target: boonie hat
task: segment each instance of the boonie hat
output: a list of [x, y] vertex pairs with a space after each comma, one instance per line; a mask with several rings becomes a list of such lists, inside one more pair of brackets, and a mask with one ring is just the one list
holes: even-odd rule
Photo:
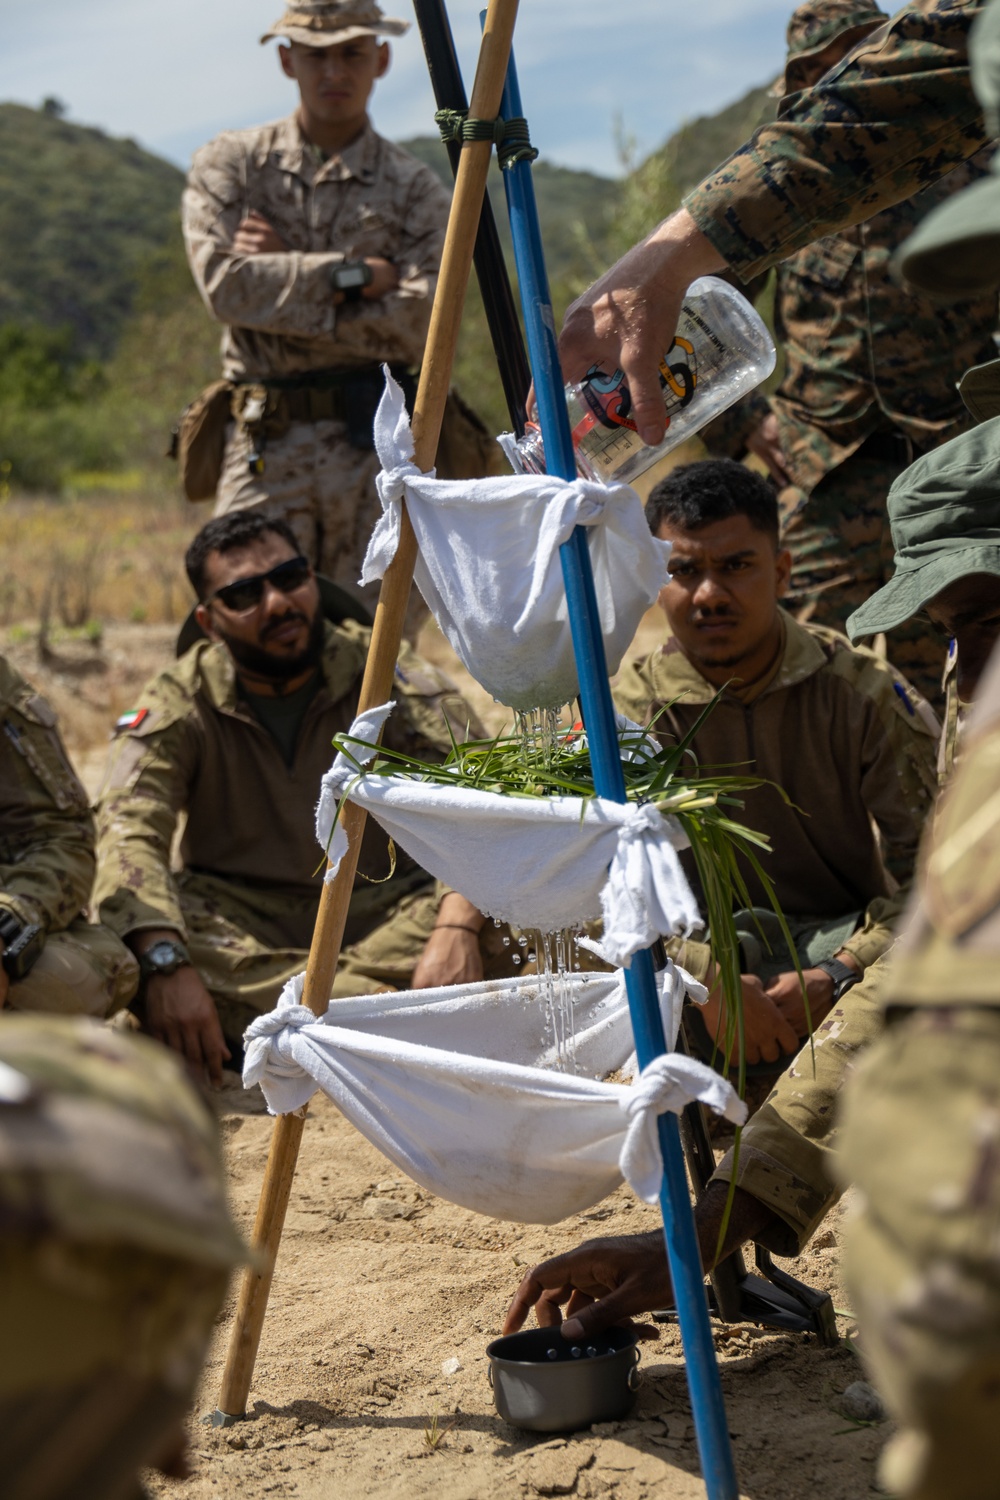
[[[1000, 152], [994, 154], [987, 176], [938, 207], [924, 219], [895, 255], [893, 266], [913, 288], [953, 301], [994, 291], [1000, 280]], [[993, 139], [1000, 130], [1000, 3], [995, 0], [978, 17], [970, 31], [970, 68], [973, 87], [984, 112], [988, 138]]]
[[912, 616], [955, 580], [976, 573], [1000, 575], [1000, 418], [991, 419], [922, 456], [894, 481], [886, 501], [895, 551], [895, 575], [848, 618], [846, 629], [852, 640], [890, 630]]
[[797, 78], [797, 64], [818, 54], [837, 37], [848, 36], [852, 44], [889, 19], [873, 0], [806, 0], [793, 13], [788, 24], [786, 36], [787, 51], [785, 70], [769, 92], [776, 97], [796, 91], [803, 86], [801, 78]]
[[375, 0], [288, 0], [286, 12], [260, 39], [262, 44], [275, 37], [314, 48], [341, 44], [362, 36], [401, 36], [409, 29], [410, 23], [402, 19], [386, 17]]

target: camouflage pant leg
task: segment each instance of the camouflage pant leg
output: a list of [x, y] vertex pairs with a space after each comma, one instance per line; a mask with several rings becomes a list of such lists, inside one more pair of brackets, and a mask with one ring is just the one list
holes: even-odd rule
[[12, 1010], [87, 1015], [101, 1019], [128, 1005], [138, 986], [139, 971], [135, 958], [110, 929], [87, 921], [82, 917], [75, 920], [63, 931], [49, 935], [42, 953], [26, 977], [9, 988], [7, 1003]]
[[[742, 1133], [736, 1176], [737, 1185], [771, 1208], [784, 1226], [763, 1240], [776, 1254], [797, 1256], [842, 1192], [832, 1165], [837, 1142], [840, 1092], [860, 1053], [867, 1051], [881, 1034], [885, 1024], [880, 999], [884, 989], [885, 959], [869, 968], [864, 979], [849, 990], [816, 1030], [813, 1048], [806, 1044]], [[733, 1152], [728, 1152], [716, 1170], [714, 1178], [729, 1183], [733, 1174]]]
[[215, 506], [215, 515], [252, 506], [263, 506], [289, 523], [305, 555], [324, 574], [374, 610], [378, 595], [378, 585], [363, 589], [357, 584], [370, 534], [381, 512], [374, 481], [380, 466], [376, 453], [350, 445], [343, 422], [320, 421], [313, 423], [293, 423], [283, 437], [269, 441], [263, 451], [264, 471], [259, 477], [248, 470], [248, 440], [243, 428], [235, 423], [229, 432]]
[[[885, 507], [889, 486], [902, 470], [901, 465], [856, 454], [825, 476], [807, 499], [801, 491], [787, 490], [782, 493], [783, 541], [792, 552], [793, 562], [789, 608], [816, 623], [844, 632], [847, 617], [892, 576], [894, 551]], [[939, 712], [942, 705], [941, 682], [945, 648], [926, 621], [909, 620], [887, 634], [887, 654], [891, 661]]]
[[841, 1166], [845, 1179], [858, 1184], [862, 1205], [845, 1238], [845, 1267], [866, 1356], [890, 1409], [904, 1427], [883, 1458], [883, 1481], [900, 1500], [994, 1500], [1000, 1486], [1000, 1014], [992, 1007], [916, 1011], [892, 1026], [851, 1082], [845, 1101]]

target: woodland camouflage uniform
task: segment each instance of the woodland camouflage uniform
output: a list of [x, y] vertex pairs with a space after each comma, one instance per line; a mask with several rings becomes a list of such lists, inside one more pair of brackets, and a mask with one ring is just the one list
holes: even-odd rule
[[134, 958], [111, 931], [86, 920], [95, 866], [93, 819], [84, 790], [69, 763], [58, 732], [55, 713], [6, 660], [0, 656], [0, 909], [11, 914], [22, 926], [40, 924], [46, 933], [44, 949], [26, 976], [8, 989], [7, 1005], [13, 1009], [88, 1014], [101, 1018], [126, 1005], [135, 993], [139, 972]]
[[[943, 201], [985, 175], [987, 153], [981, 153], [924, 190], [870, 218], [799, 249], [776, 268], [775, 331], [787, 360], [781, 384], [770, 397], [753, 397], [709, 430], [708, 447], [739, 457], [747, 433], [770, 410], [777, 417], [779, 441], [792, 482], [779, 493], [784, 540], [794, 555], [790, 607], [805, 610], [805, 617], [842, 631], [847, 617], [889, 577], [893, 550], [885, 510], [888, 487], [915, 456], [965, 430], [972, 421], [955, 388], [965, 370], [993, 356], [992, 332], [998, 324], [996, 295], [946, 305], [901, 287], [889, 272], [892, 256], [918, 223]], [[786, 88], [796, 89], [795, 61], [842, 32], [854, 35], [864, 9], [870, 11], [868, 30], [888, 19], [875, 6], [841, 0], [809, 0], [790, 21]], [[888, 641], [890, 659], [938, 707], [944, 653], [925, 622], [910, 619], [893, 632]]]
[[[401, 370], [420, 367], [449, 210], [449, 194], [433, 171], [366, 125], [358, 138], [328, 160], [304, 137], [294, 115], [270, 125], [222, 134], [195, 154], [183, 201], [183, 225], [191, 269], [204, 301], [215, 318], [227, 325], [222, 342], [223, 374], [238, 385], [214, 513], [265, 503], [290, 524], [304, 552], [322, 573], [355, 595], [369, 535], [380, 513], [374, 482], [379, 466], [371, 444], [371, 417], [382, 383], [378, 367], [384, 361]], [[385, 297], [335, 305], [329, 275], [335, 264], [368, 257], [384, 258], [398, 267], [399, 286]], [[239, 223], [251, 211], [264, 215], [291, 250], [237, 257], [231, 247]], [[257, 397], [269, 396], [262, 433], [245, 425]], [[247, 459], [262, 437], [263, 475], [251, 474]]]
[[232, 1268], [247, 1257], [227, 1210], [217, 1128], [176, 1059], [162, 1046], [79, 1018], [14, 1016], [0, 1026], [0, 1320], [0, 1470], [5, 1500], [138, 1500], [140, 1467], [167, 1460], [177, 1444]]
[[[98, 870], [94, 898], [103, 920], [121, 936], [144, 929], [167, 928], [179, 932], [216, 1004], [226, 1039], [237, 1042], [252, 1018], [273, 1008], [284, 982], [304, 969], [318, 905], [323, 861], [313, 828], [321, 778], [333, 760], [332, 735], [349, 729], [356, 714], [370, 631], [349, 621], [337, 626], [326, 623], [321, 686], [307, 708], [289, 766], [274, 739], [239, 693], [232, 659], [223, 645], [200, 642], [144, 689], [142, 710], [118, 730], [98, 804]], [[368, 819], [333, 994], [356, 994], [405, 987], [434, 924], [439, 899], [431, 878]], [[450, 746], [446, 713], [457, 738], [467, 737], [470, 712], [450, 681], [403, 645], [393, 690], [397, 705], [382, 737], [388, 748], [440, 760]], [[171, 865], [171, 844], [182, 812], [186, 815], [178, 872]]]

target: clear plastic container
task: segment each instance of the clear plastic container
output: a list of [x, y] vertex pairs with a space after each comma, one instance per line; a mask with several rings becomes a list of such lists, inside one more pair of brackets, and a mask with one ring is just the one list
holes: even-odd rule
[[[631, 396], [620, 369], [609, 376], [595, 369], [584, 383], [566, 386], [567, 403], [579, 474], [596, 480], [628, 482], [759, 385], [774, 369], [777, 354], [767, 327], [749, 301], [727, 283], [714, 277], [702, 277], [692, 283], [685, 298], [673, 343], [659, 365], [667, 426], [663, 441], [652, 448], [642, 442], [631, 419]], [[510, 458], [525, 472], [546, 472], [541, 432], [532, 423], [518, 442], [507, 447]]]

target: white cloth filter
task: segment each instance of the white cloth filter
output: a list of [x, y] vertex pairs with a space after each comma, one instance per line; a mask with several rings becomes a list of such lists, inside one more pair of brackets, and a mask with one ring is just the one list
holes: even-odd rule
[[667, 581], [668, 544], [651, 537], [640, 498], [631, 487], [532, 475], [515, 475], [466, 481], [440, 481], [412, 463], [413, 442], [402, 393], [386, 369], [386, 386], [374, 423], [375, 443], [383, 469], [376, 482], [384, 513], [372, 533], [362, 572], [363, 585], [381, 579], [398, 548], [403, 497], [420, 547], [414, 573], [418, 588], [462, 663], [496, 700], [518, 709], [558, 707], [576, 697], [578, 686], [559, 551], [578, 524], [588, 528], [592, 568], [609, 673], [616, 671], [641, 619]]
[[[335, 1000], [321, 1019], [301, 1004], [303, 975], [288, 982], [274, 1011], [254, 1021], [246, 1032], [244, 1086], [260, 1083], [272, 1114], [300, 1109], [318, 1087], [332, 1099], [349, 1121], [401, 1171], [429, 1192], [479, 1213], [523, 1223], [553, 1223], [598, 1203], [619, 1185], [625, 1165], [634, 1187], [653, 1202], [663, 1176], [654, 1115], [701, 1098], [739, 1124], [746, 1110], [726, 1081], [702, 1063], [673, 1053], [657, 1059], [634, 1087], [600, 1081], [593, 1076], [635, 1065], [623, 975], [587, 973], [566, 976], [573, 1002], [577, 1075], [552, 1070], [554, 1051], [543, 982], [535, 977]], [[661, 1010], [668, 1042], [675, 1039], [685, 992], [704, 1000], [705, 989], [672, 964], [661, 975]]]
[[[316, 821], [317, 838], [331, 861], [326, 879], [332, 879], [348, 846], [336, 814], [343, 793], [366, 810], [430, 874], [452, 886], [487, 915], [548, 933], [601, 916], [605, 927], [599, 952], [613, 966], [628, 966], [634, 954], [668, 933], [688, 932], [700, 921], [697, 904], [676, 854], [689, 843], [679, 823], [649, 805], [619, 804], [597, 797], [583, 803], [579, 797], [523, 798], [397, 776], [360, 773], [341, 752], [323, 779]], [[394, 705], [392, 701], [356, 718], [348, 734], [374, 743]], [[368, 762], [377, 749], [350, 746], [357, 761]]]

